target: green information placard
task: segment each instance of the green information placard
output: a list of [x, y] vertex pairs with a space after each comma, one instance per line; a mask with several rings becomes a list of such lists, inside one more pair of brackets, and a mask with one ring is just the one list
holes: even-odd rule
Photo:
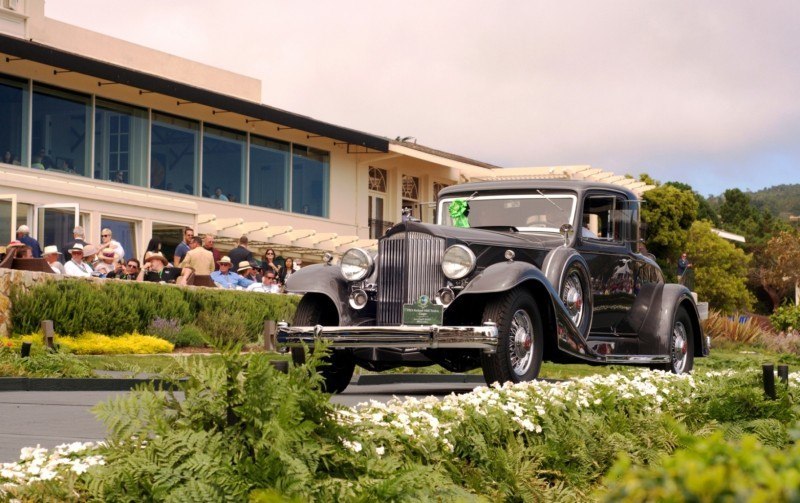
[[403, 306], [402, 319], [402, 323], [406, 325], [442, 325], [443, 321], [443, 307], [439, 305], [427, 303], [416, 303], [414, 304], [406, 304]]

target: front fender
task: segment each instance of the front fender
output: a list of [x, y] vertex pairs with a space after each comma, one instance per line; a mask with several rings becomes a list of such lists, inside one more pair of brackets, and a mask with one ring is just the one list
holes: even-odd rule
[[339, 315], [339, 319], [345, 322], [349, 322], [351, 315], [348, 300], [349, 289], [347, 283], [342, 276], [340, 265], [316, 264], [301, 269], [290, 275], [286, 282], [285, 292], [299, 294], [316, 293], [321, 294], [329, 298], [336, 308]]
[[517, 262], [503, 262], [492, 264], [486, 268], [466, 285], [460, 295], [503, 292], [511, 289], [529, 280], [533, 280], [546, 286], [551, 292], [551, 296], [558, 297], [552, 286], [540, 269], [529, 263], [516, 261]]
[[500, 262], [486, 268], [468, 284], [456, 298], [456, 302], [464, 296], [505, 292], [523, 284], [532, 291], [541, 308], [546, 309], [550, 323], [549, 331], [553, 336], [558, 348], [565, 353], [584, 359], [595, 360], [602, 359], [587, 343], [584, 337], [570, 319], [567, 309], [551, 283], [542, 271], [534, 265], [524, 262]]

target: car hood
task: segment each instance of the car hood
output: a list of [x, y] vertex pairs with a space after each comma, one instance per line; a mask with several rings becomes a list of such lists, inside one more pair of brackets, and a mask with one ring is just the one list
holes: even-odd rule
[[468, 244], [498, 246], [513, 248], [530, 248], [551, 249], [563, 245], [564, 241], [563, 236], [550, 233], [518, 233], [511, 231], [500, 231], [492, 230], [454, 227], [416, 222], [406, 222], [396, 225], [387, 231], [386, 236], [390, 236], [402, 232], [419, 232], [449, 239], [461, 241]]

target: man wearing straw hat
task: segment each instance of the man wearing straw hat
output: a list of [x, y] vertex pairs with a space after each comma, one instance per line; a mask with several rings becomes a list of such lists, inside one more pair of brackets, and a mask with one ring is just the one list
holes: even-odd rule
[[80, 243], [76, 243], [68, 250], [72, 258], [64, 266], [65, 272], [67, 276], [87, 277], [92, 276], [93, 270], [91, 266], [83, 261], [84, 255], [84, 247]]
[[49, 245], [51, 246], [46, 246], [42, 255], [55, 274], [66, 274], [66, 272], [63, 264], [58, 260], [58, 256], [62, 254], [58, 250], [57, 246], [53, 245]]
[[[234, 272], [230, 272], [233, 264], [229, 256], [225, 256], [218, 261], [219, 269], [211, 274], [211, 279], [216, 283], [218, 287], [229, 289], [246, 288], [251, 285], [253, 281], [245, 278]], [[250, 265], [247, 261], [241, 263], [246, 264], [249, 269]]]
[[167, 267], [168, 261], [164, 255], [160, 252], [148, 252], [145, 258], [145, 262], [137, 278], [137, 281], [144, 281], [162, 283], [176, 283], [181, 276], [182, 271], [181, 268]]

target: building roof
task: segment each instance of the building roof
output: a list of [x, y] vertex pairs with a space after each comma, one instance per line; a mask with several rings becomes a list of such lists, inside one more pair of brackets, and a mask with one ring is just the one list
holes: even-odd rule
[[389, 140], [390, 147], [395, 146], [405, 147], [416, 151], [461, 163], [488, 169], [501, 169], [501, 167], [462, 156], [446, 152], [418, 144], [414, 142], [395, 140]]
[[654, 188], [653, 184], [649, 185], [634, 178], [620, 175], [587, 165], [576, 165], [570, 166], [521, 167], [507, 168], [492, 173], [488, 176], [473, 177], [472, 181], [491, 180], [572, 180], [578, 181], [583, 180], [591, 182], [609, 183], [630, 190], [639, 197], [648, 190]]
[[530, 178], [510, 179], [501, 179], [489, 181], [472, 182], [448, 187], [440, 191], [439, 195], [444, 196], [463, 193], [472, 191], [480, 193], [484, 191], [532, 191], [538, 189], [573, 191], [581, 194], [590, 189], [604, 189], [623, 193], [631, 200], [637, 199], [633, 192], [619, 185], [585, 180], [547, 179]]
[[380, 152], [389, 152], [389, 139], [328, 123], [277, 108], [186, 84], [122, 66], [91, 58], [21, 38], [0, 34], [0, 47], [3, 53], [20, 58], [51, 66], [57, 69], [70, 70], [147, 91], [155, 92], [186, 101], [205, 105], [215, 108], [282, 125]]

